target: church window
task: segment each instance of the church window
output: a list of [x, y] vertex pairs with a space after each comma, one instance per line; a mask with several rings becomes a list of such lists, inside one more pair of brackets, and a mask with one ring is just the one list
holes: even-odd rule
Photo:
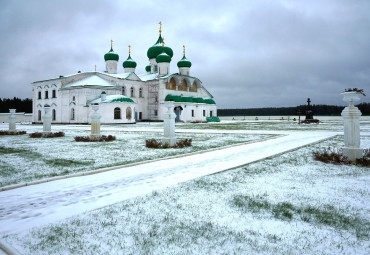
[[156, 64], [154, 67], [154, 72], [157, 72], [158, 70], [158, 66]]
[[127, 107], [126, 112], [126, 119], [131, 119], [132, 117], [132, 111], [131, 107]]
[[155, 103], [158, 103], [158, 96], [155, 96]]
[[126, 95], [126, 91], [124, 85], [122, 88], [122, 95]]
[[38, 121], [41, 121], [41, 110], [38, 110]]
[[134, 97], [134, 89], [132, 86], [130, 90], [130, 94], [131, 96], [129, 97]]
[[192, 92], [197, 92], [197, 85], [195, 81], [194, 81], [192, 86], [190, 87], [189, 91]]
[[119, 107], [115, 107], [117, 108], [114, 108], [114, 119], [121, 119], [121, 109]]
[[73, 96], [72, 99], [72, 101], [75, 101], [75, 96]]
[[210, 117], [213, 117], [213, 111], [210, 111]]
[[192, 117], [194, 117], [195, 116], [194, 111], [193, 109], [192, 111]]
[[52, 90], [52, 98], [56, 98], [56, 90]]
[[71, 110], [71, 114], [70, 118], [71, 120], [75, 120], [75, 110], [73, 107]]
[[139, 90], [139, 97], [142, 98], [143, 96], [143, 90], [141, 87]]
[[154, 116], [158, 116], [158, 111], [156, 110], [154, 110]]
[[39, 91], [38, 94], [38, 99], [41, 99], [41, 91]]
[[48, 99], [48, 91], [45, 91], [45, 99]]
[[203, 117], [207, 116], [206, 115], [206, 111], [204, 110], [203, 110]]
[[54, 108], [52, 111], [52, 121], [55, 121], [56, 119], [56, 111]]

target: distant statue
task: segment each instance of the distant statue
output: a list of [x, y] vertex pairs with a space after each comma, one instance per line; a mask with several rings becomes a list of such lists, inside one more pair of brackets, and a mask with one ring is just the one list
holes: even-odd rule
[[306, 116], [306, 120], [313, 120], [313, 114], [311, 108], [311, 104], [310, 106], [311, 101], [309, 97], [307, 100], [307, 105]]
[[300, 123], [304, 123], [306, 124], [315, 123], [319, 123], [319, 120], [318, 119], [314, 119], [313, 116], [313, 112], [311, 108], [311, 103], [310, 105], [311, 101], [309, 97], [307, 100], [306, 118], [305, 120]]

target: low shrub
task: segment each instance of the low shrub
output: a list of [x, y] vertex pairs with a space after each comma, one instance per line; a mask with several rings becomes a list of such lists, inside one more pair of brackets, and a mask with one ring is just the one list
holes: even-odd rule
[[13, 131], [15, 132], [7, 131], [0, 131], [0, 135], [21, 135], [26, 134], [26, 131]]
[[32, 133], [28, 135], [32, 138], [49, 138], [60, 137], [64, 137], [65, 135], [65, 133], [64, 132], [60, 132], [50, 133], [45, 134], [41, 132], [34, 132], [36, 133]]
[[329, 147], [321, 151], [314, 151], [313, 154], [313, 158], [318, 161], [320, 161], [326, 163], [337, 164], [335, 165], [344, 164], [346, 165], [353, 164], [361, 166], [366, 166], [366, 167], [370, 166], [370, 149], [366, 149], [365, 148], [363, 157], [353, 162], [349, 161], [346, 157], [342, 156], [342, 153], [340, 149], [336, 149], [332, 148]]
[[75, 141], [80, 142], [101, 142], [112, 141], [116, 140], [116, 137], [111, 135], [106, 136], [104, 135], [103, 135], [96, 139], [91, 139], [90, 136], [78, 136], [74, 137]]
[[169, 144], [165, 143], [162, 142], [162, 141], [154, 139], [150, 139], [146, 140], [146, 147], [149, 148], [158, 148], [162, 149], [171, 148], [179, 148], [190, 147], [192, 144], [192, 139], [186, 139], [178, 140], [174, 146], [169, 146]]

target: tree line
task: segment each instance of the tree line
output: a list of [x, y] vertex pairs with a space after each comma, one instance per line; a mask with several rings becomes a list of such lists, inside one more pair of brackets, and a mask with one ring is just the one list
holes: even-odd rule
[[15, 97], [13, 98], [5, 98], [1, 99], [0, 97], [0, 113], [9, 113], [9, 109], [16, 109], [16, 112], [19, 112], [32, 113], [32, 99], [28, 98], [24, 99], [20, 99], [20, 98]]
[[[298, 111], [300, 111], [302, 116], [304, 116], [307, 110], [307, 105], [301, 105], [293, 107], [280, 107], [276, 108], [272, 107], [260, 108], [255, 108], [233, 109], [217, 109], [217, 116], [265, 116], [294, 115], [294, 116], [298, 115]], [[344, 108], [346, 106], [322, 105], [311, 105], [310, 108], [312, 110], [314, 117], [315, 115], [328, 116], [339, 116]], [[362, 113], [362, 115], [370, 115], [370, 103], [361, 103], [356, 105]]]

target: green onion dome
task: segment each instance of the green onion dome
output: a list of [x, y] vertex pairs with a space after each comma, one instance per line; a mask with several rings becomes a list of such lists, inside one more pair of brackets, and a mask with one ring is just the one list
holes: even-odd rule
[[123, 62], [123, 68], [136, 68], [137, 64], [132, 58], [131, 58], [130, 53], [126, 61]]
[[169, 47], [166, 46], [162, 47], [163, 39], [160, 34], [159, 37], [157, 41], [153, 46], [148, 49], [147, 54], [148, 58], [151, 59], [155, 58], [164, 51], [168, 55], [172, 58], [173, 56], [173, 50]]
[[150, 64], [146, 66], [145, 69], [148, 73], [149, 72], [151, 71], [151, 65]]
[[164, 50], [163, 52], [159, 54], [156, 58], [156, 62], [158, 63], [162, 63], [165, 62], [169, 63], [171, 62], [171, 58]]
[[111, 49], [108, 53], [107, 52], [104, 56], [105, 61], [111, 60], [118, 61], [119, 59], [119, 55], [113, 51], [112, 47]]
[[182, 59], [179, 61], [178, 61], [177, 65], [180, 69], [182, 67], [186, 67], [190, 68], [192, 64], [191, 63], [185, 56], [185, 54]]

